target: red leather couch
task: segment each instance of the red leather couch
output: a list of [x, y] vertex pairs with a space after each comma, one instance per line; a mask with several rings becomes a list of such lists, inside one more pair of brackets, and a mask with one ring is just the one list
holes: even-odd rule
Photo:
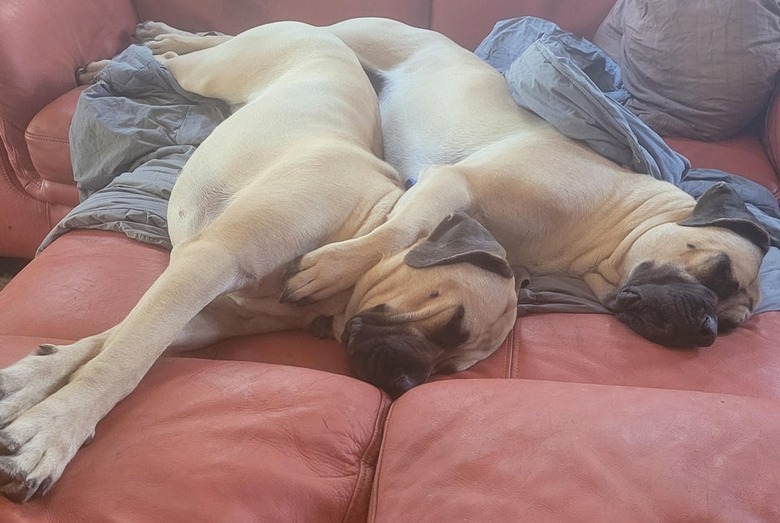
[[[20, 506], [0, 498], [0, 522], [55, 521], [390, 521], [780, 521], [780, 351], [780, 313], [763, 313], [706, 349], [683, 351], [665, 349], [639, 338], [611, 316], [587, 314], [548, 314], [522, 317], [502, 347], [491, 357], [468, 371], [420, 386], [393, 402], [372, 386], [351, 378], [341, 346], [298, 331], [230, 339], [185, 357], [167, 356], [156, 364], [138, 388], [99, 424], [94, 442], [79, 453], [49, 495]], [[67, 128], [79, 92], [72, 75], [77, 66], [119, 52], [138, 20], [157, 19], [185, 29], [235, 32], [264, 22], [290, 18], [323, 25], [354, 16], [386, 16], [443, 32], [472, 49], [499, 19], [522, 15], [542, 16], [584, 36], [592, 36], [615, 0], [327, 0], [233, 0], [217, 3], [200, 0], [7, 0], [0, 9], [0, 255], [31, 256], [48, 229], [78, 200], [68, 159]], [[0, 294], [0, 367], [12, 363], [40, 343], [72, 340], [106, 329], [122, 318], [166, 265], [167, 252], [113, 233], [78, 230], [59, 239], [34, 260]], [[695, 166], [719, 168], [753, 178], [780, 194], [772, 150], [780, 150], [780, 108], [772, 107], [766, 119], [730, 140], [714, 143], [669, 139]]]

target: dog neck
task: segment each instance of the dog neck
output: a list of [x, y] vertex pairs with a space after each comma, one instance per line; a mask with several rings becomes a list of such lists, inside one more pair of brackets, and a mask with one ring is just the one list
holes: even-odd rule
[[620, 234], [616, 233], [614, 237], [619, 240], [609, 255], [598, 263], [596, 270], [604, 279], [613, 285], [618, 285], [624, 276], [630, 273], [633, 267], [626, 267], [628, 254], [638, 239], [657, 227], [666, 224], [679, 222], [690, 215], [694, 204], [689, 198], [669, 199], [667, 194], [658, 194], [661, 205], [653, 208], [653, 215], [649, 218], [644, 206], [639, 206], [630, 213], [624, 223], [625, 229]]

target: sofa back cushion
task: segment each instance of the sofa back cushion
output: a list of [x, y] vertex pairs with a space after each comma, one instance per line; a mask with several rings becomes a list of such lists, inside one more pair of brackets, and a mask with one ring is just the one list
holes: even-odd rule
[[780, 6], [775, 0], [619, 0], [595, 35], [595, 42], [606, 50], [622, 67], [625, 84], [634, 96], [627, 106], [660, 134], [708, 140], [724, 139], [742, 130], [765, 109], [774, 87], [775, 76], [780, 70]]
[[431, 28], [448, 36], [464, 47], [473, 50], [489, 33], [495, 24], [500, 20], [522, 16], [533, 16], [546, 19], [554, 22], [563, 28], [580, 36], [592, 38], [600, 24], [616, 0], [589, 0], [585, 3], [581, 0], [495, 0], [485, 1], [463, 0], [432, 0], [431, 21]]
[[216, 3], [203, 0], [134, 0], [139, 20], [158, 20], [182, 29], [193, 31], [215, 30], [233, 34], [263, 23], [282, 20], [296, 20], [318, 25], [326, 25], [354, 17], [375, 16], [393, 18], [412, 25], [440, 31], [468, 49], [473, 49], [490, 31], [498, 20], [520, 16], [535, 16], [552, 20], [566, 29], [591, 38], [616, 0], [589, 0], [586, 9], [579, 0], [491, 0], [476, 2], [469, 0], [289, 0], [282, 2], [251, 0], [228, 0]]
[[375, 16], [392, 18], [417, 26], [426, 27], [430, 25], [430, 0], [395, 0], [391, 2], [384, 0], [286, 0], [282, 2], [272, 2], [253, 0], [232, 0], [220, 2], [205, 0], [134, 0], [140, 20], [153, 20], [165, 22], [175, 27], [191, 31], [204, 31], [213, 30], [234, 34], [264, 23], [283, 20], [295, 20], [317, 25], [327, 25], [355, 17]]

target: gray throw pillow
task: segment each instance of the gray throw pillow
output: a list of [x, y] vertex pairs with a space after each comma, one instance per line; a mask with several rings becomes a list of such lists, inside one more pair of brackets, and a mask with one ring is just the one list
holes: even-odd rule
[[709, 140], [725, 139], [741, 131], [765, 109], [772, 93], [780, 66], [780, 3], [776, 0], [618, 0], [594, 36], [594, 42], [601, 47], [621, 66], [624, 83], [633, 96], [626, 106], [659, 134]]

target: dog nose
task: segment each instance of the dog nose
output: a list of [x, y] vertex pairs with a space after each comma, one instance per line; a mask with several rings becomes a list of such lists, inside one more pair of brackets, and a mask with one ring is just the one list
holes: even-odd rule
[[715, 316], [711, 315], [707, 315], [701, 325], [699, 340], [698, 345], [702, 347], [710, 346], [714, 343], [718, 330], [718, 325]]
[[390, 396], [394, 399], [396, 399], [406, 392], [417, 385], [407, 374], [403, 374], [397, 378], [393, 384], [387, 391]]

